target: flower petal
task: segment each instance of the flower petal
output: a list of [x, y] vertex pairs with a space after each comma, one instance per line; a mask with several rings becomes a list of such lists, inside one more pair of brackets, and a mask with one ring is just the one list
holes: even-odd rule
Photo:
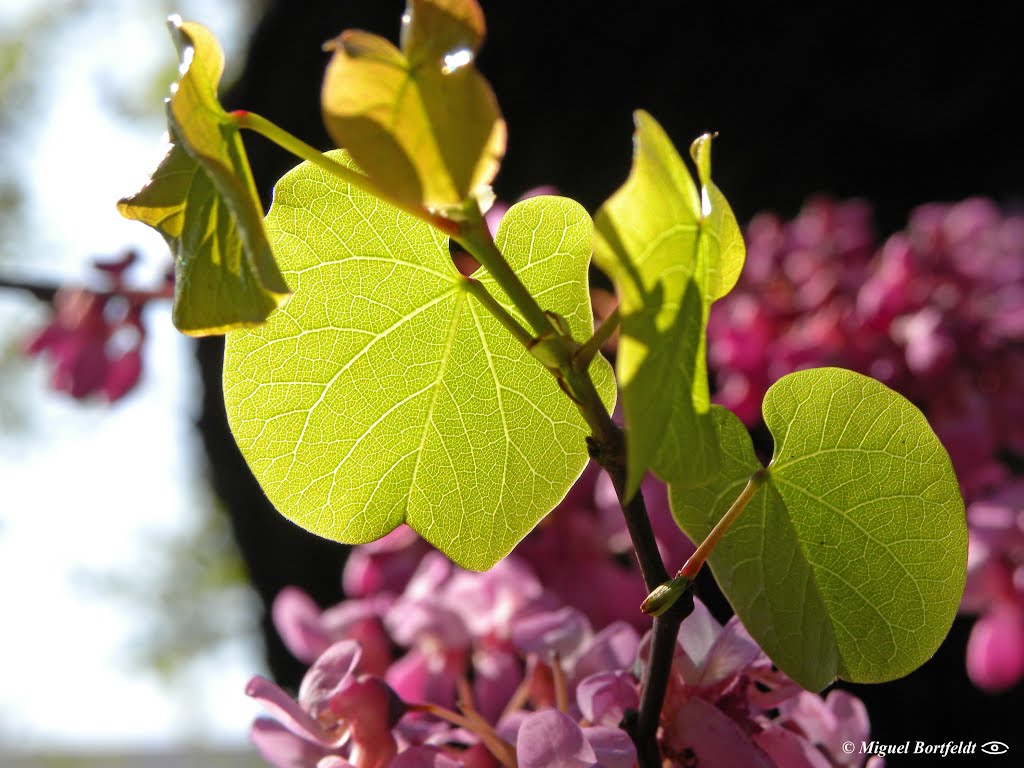
[[326, 748], [333, 748], [344, 743], [344, 739], [337, 741], [325, 738], [319, 724], [294, 700], [284, 691], [274, 683], [260, 676], [254, 676], [246, 686], [246, 694], [260, 701], [263, 705], [284, 728], [295, 735]]
[[519, 768], [595, 768], [597, 756], [585, 737], [579, 725], [566, 715], [554, 709], [544, 709], [529, 715], [520, 726], [516, 743], [516, 750]]
[[272, 620], [277, 631], [288, 650], [298, 659], [304, 663], [311, 664], [330, 646], [330, 640], [324, 629], [321, 617], [321, 609], [307, 593], [297, 587], [288, 586], [282, 589], [274, 599], [272, 607]]
[[704, 768], [734, 768], [739, 765], [748, 768], [775, 768], [775, 764], [742, 727], [714, 706], [698, 698], [692, 698], [678, 710], [672, 722], [666, 725], [666, 746], [679, 753], [692, 753], [695, 757], [694, 763]]
[[299, 704], [316, 719], [327, 706], [329, 701], [353, 682], [355, 671], [361, 656], [361, 649], [358, 643], [350, 640], [342, 640], [332, 645], [324, 651], [305, 675], [300, 686], [298, 697]]
[[967, 671], [972, 681], [979, 687], [990, 692], [1004, 691], [1016, 684], [1024, 674], [1024, 611], [1016, 602], [1002, 601], [979, 619], [972, 629], [967, 648]]
[[631, 673], [620, 671], [599, 673], [588, 677], [579, 684], [576, 690], [576, 701], [584, 718], [594, 724], [615, 727], [620, 723], [627, 708], [639, 709], [639, 695], [637, 691], [637, 682]]
[[602, 768], [633, 768], [637, 761], [637, 755], [635, 747], [629, 735], [617, 727], [610, 727], [597, 726], [582, 729], [585, 738], [594, 751], [598, 765]]

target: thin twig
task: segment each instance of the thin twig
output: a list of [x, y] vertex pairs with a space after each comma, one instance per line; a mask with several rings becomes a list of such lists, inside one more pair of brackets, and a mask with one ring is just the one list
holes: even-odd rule
[[530, 695], [531, 681], [528, 674], [522, 680], [511, 697], [498, 719], [499, 722], [513, 712], [524, 707], [528, 701]]
[[0, 276], [0, 288], [19, 290], [30, 294], [35, 298], [44, 302], [51, 302], [60, 288], [56, 285], [44, 284], [4, 277]]
[[458, 703], [463, 712], [467, 713], [476, 711], [476, 705], [472, 689], [466, 677], [462, 676], [457, 680]]
[[506, 768], [517, 768], [517, 764], [514, 747], [499, 736], [488, 723], [475, 713], [464, 715], [441, 706], [430, 703], [409, 705], [410, 711], [424, 712], [430, 714], [476, 734], [491, 753]]
[[568, 713], [569, 709], [568, 688], [564, 670], [562, 666], [560, 657], [558, 653], [554, 653], [551, 660], [551, 664], [555, 697], [557, 709], [564, 713]]
[[52, 303], [58, 293], [63, 290], [85, 290], [96, 297], [107, 298], [116, 296], [134, 303], [173, 298], [173, 285], [150, 290], [142, 289], [96, 289], [83, 285], [74, 284], [62, 285], [56, 285], [0, 276], [0, 289], [20, 290], [43, 302]]
[[[680, 623], [693, 611], [692, 595], [687, 591], [685, 598], [679, 600], [664, 614], [655, 618], [650, 652], [642, 683], [640, 709], [635, 715], [627, 718], [623, 725], [636, 745], [639, 765], [643, 768], [660, 768], [661, 760], [657, 737], [661, 713], [672, 665]], [[603, 429], [603, 439], [591, 438], [588, 443], [593, 457], [609, 474], [618, 497], [645, 583], [650, 592], [669, 579], [668, 574], [659, 552], [642, 493], [639, 489], [631, 499], [624, 500], [626, 472], [623, 431], [612, 422], [602, 404], [605, 419], [598, 414], [594, 421]]]

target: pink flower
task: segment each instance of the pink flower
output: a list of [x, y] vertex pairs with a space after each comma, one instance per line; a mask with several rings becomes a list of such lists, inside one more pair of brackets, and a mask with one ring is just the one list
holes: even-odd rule
[[1024, 560], [1024, 481], [1016, 481], [1006, 485], [1002, 490], [970, 504], [967, 511], [970, 533], [967, 583], [961, 608], [964, 612], [982, 614], [971, 633], [967, 649], [967, 672], [979, 688], [994, 692], [1008, 689], [1024, 678], [1024, 568], [1021, 564]]
[[[517, 751], [520, 768], [570, 766], [634, 768], [637, 754], [629, 737], [619, 726], [628, 711], [639, 707], [640, 678], [647, 652], [634, 625], [620, 619], [594, 629], [594, 619], [538, 578], [544, 554], [568, 557], [576, 552], [613, 567], [640, 585], [637, 570], [614, 562], [620, 525], [604, 518], [592, 473], [584, 476], [555, 513], [572, 524], [561, 528], [557, 518], [530, 535], [532, 543], [484, 574], [462, 570], [433, 549], [425, 551], [399, 593], [377, 591], [323, 611], [299, 590], [284, 590], [274, 605], [274, 617], [289, 647], [302, 657], [318, 656], [295, 701], [270, 682], [257, 678], [250, 685], [250, 694], [262, 699], [275, 718], [254, 725], [253, 739], [264, 756], [278, 766], [340, 768], [384, 765], [429, 768], [495, 768]], [[840, 734], [866, 732], [866, 723], [840, 711], [832, 698], [816, 710], [812, 705], [792, 708], [784, 721], [779, 713], [800, 689], [774, 668], [736, 619], [721, 627], [698, 600], [694, 612], [682, 625], [658, 742], [673, 768], [699, 757], [703, 765], [830, 766], [826, 750]], [[403, 541], [388, 542], [387, 555], [402, 571], [409, 567], [401, 553], [419, 545], [402, 535]], [[597, 580], [598, 570], [576, 574], [587, 589], [610, 601], [609, 582]], [[659, 510], [658, 485], [649, 479], [653, 513], [667, 515], [667, 509]], [[392, 583], [382, 560], [376, 583]], [[565, 595], [582, 594], [578, 585], [565, 582]], [[684, 554], [690, 545], [684, 540], [668, 544]], [[564, 542], [566, 530], [578, 531], [581, 540]]]
[[141, 318], [143, 308], [149, 301], [169, 297], [169, 288], [147, 291], [129, 291], [124, 284], [124, 274], [137, 258], [134, 252], [128, 251], [118, 259], [94, 262], [94, 267], [110, 287], [106, 290], [66, 287], [58, 289], [53, 302], [53, 316], [49, 324], [27, 342], [25, 352], [31, 356], [45, 356], [53, 364], [51, 387], [79, 400], [101, 393], [110, 403], [125, 397], [138, 383], [142, 370], [142, 348], [146, 333]]
[[362, 649], [361, 669], [367, 673], [382, 676], [392, 660], [389, 648], [390, 641], [383, 625], [383, 617], [394, 601], [385, 594], [365, 600], [348, 600], [323, 612], [304, 591], [294, 587], [286, 587], [275, 598], [272, 608], [272, 620], [285, 645], [297, 659], [311, 664], [331, 645], [341, 640], [351, 640], [359, 642]]
[[357, 598], [383, 593], [399, 593], [403, 591], [423, 556], [431, 547], [404, 523], [376, 541], [353, 548], [346, 563], [343, 575], [343, 587], [348, 596]]
[[778, 723], [801, 736], [829, 758], [828, 764], [836, 766], [859, 766], [863, 764], [864, 755], [846, 753], [842, 744], [851, 742], [858, 745], [869, 740], [870, 724], [866, 709], [861, 701], [845, 691], [832, 690], [823, 701], [820, 696], [803, 691], [779, 704], [780, 715]]
[[285, 737], [279, 729], [263, 724], [257, 743], [266, 759], [277, 766], [292, 766], [296, 755], [334, 754], [345, 757], [356, 768], [385, 768], [398, 749], [391, 731], [404, 712], [404, 704], [381, 679], [357, 673], [361, 655], [360, 645], [352, 641], [342, 641], [329, 647], [304, 676], [296, 701], [273, 683], [257, 675], [247, 685], [247, 694], [261, 701], [281, 727], [296, 738]]
[[29, 342], [26, 349], [31, 356], [47, 355], [54, 365], [51, 383], [54, 389], [65, 392], [77, 399], [82, 399], [102, 389], [108, 372], [109, 362], [104, 349], [111, 332], [104, 316], [105, 301], [95, 293], [82, 289], [60, 289], [54, 300], [55, 313], [52, 322]]
[[517, 733], [516, 750], [519, 768], [632, 768], [636, 761], [635, 748], [627, 735], [622, 730], [599, 727], [581, 727], [570, 717], [554, 709], [543, 709], [529, 715], [523, 719]]
[[1016, 685], [1024, 675], [1024, 610], [1017, 600], [999, 602], [979, 619], [972, 629], [967, 648], [967, 670], [971, 679], [978, 687], [991, 692], [1004, 691]]

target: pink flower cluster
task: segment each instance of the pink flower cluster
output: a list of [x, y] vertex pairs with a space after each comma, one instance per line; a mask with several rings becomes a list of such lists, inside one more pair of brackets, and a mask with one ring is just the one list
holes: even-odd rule
[[967, 651], [967, 670], [972, 680], [983, 689], [996, 692], [1008, 689], [1018, 683], [1024, 675], [1024, 479], [1018, 478], [998, 490], [975, 501], [968, 506], [969, 540], [968, 579], [961, 611], [980, 615], [970, 634]]
[[996, 691], [1013, 685], [1024, 676], [1024, 597], [1021, 478], [1013, 470], [1024, 456], [1024, 233], [1024, 214], [1005, 215], [989, 200], [971, 199], [955, 204], [929, 204], [914, 210], [906, 227], [877, 247], [866, 203], [813, 200], [790, 222], [766, 213], [753, 218], [747, 229], [748, 258], [737, 289], [713, 307], [709, 328], [709, 358], [718, 386], [717, 400], [735, 411], [749, 426], [760, 422], [760, 402], [769, 385], [789, 372], [813, 366], [837, 365], [872, 375], [911, 399], [922, 409], [951, 456], [969, 508], [971, 577], [962, 610], [982, 614], [969, 641], [968, 671], [977, 686]]
[[[647, 655], [649, 621], [637, 608], [645, 593], [636, 568], [622, 565], [616, 551], [624, 547], [621, 517], [611, 518], [610, 489], [589, 469], [561, 506], [514, 553], [485, 574], [461, 570], [403, 526], [376, 543], [354, 548], [343, 577], [350, 599], [323, 611], [298, 589], [285, 589], [274, 603], [273, 617], [282, 637], [297, 658], [312, 664], [294, 700], [271, 681], [256, 677], [247, 692], [262, 702], [270, 715], [255, 722], [252, 737], [266, 760], [278, 767], [357, 768], [561, 768], [631, 768], [637, 762], [633, 742], [619, 726], [627, 710], [639, 707], [639, 690]], [[863, 764], [863, 757], [844, 755], [841, 742], [868, 740], [868, 719], [860, 700], [835, 690], [825, 700], [803, 691], [777, 671], [735, 618], [722, 628], [698, 600], [693, 614], [683, 623], [662, 718], [660, 744], [671, 765], [820, 767]], [[663, 552], [682, 559], [692, 548], [667, 516], [664, 488], [652, 482], [647, 486]]]
[[93, 265], [108, 285], [100, 290], [77, 287], [61, 287], [54, 296], [52, 321], [28, 341], [25, 349], [30, 356], [47, 356], [53, 367], [51, 386], [77, 400], [100, 394], [110, 403], [121, 399], [136, 386], [142, 371], [142, 352], [145, 336], [142, 312], [148, 301], [170, 297], [169, 288], [151, 292], [129, 290], [125, 284], [125, 273], [137, 258], [135, 251], [128, 251], [118, 258], [110, 261], [95, 260]]

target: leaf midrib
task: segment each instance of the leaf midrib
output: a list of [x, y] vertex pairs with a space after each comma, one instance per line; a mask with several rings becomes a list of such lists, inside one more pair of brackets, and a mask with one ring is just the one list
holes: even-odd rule
[[[429, 404], [425, 414], [419, 443], [416, 453], [416, 458], [406, 497], [406, 515], [408, 515], [409, 500], [416, 485], [418, 474], [429, 429], [433, 424], [433, 417], [441, 388], [454, 344], [454, 340], [461, 318], [463, 308], [467, 298], [467, 292], [456, 290], [456, 302], [452, 312], [452, 318], [449, 324], [447, 337], [441, 359], [438, 364], [438, 370], [433, 383], [429, 386], [432, 390]], [[459, 493], [460, 502], [465, 502]]]

